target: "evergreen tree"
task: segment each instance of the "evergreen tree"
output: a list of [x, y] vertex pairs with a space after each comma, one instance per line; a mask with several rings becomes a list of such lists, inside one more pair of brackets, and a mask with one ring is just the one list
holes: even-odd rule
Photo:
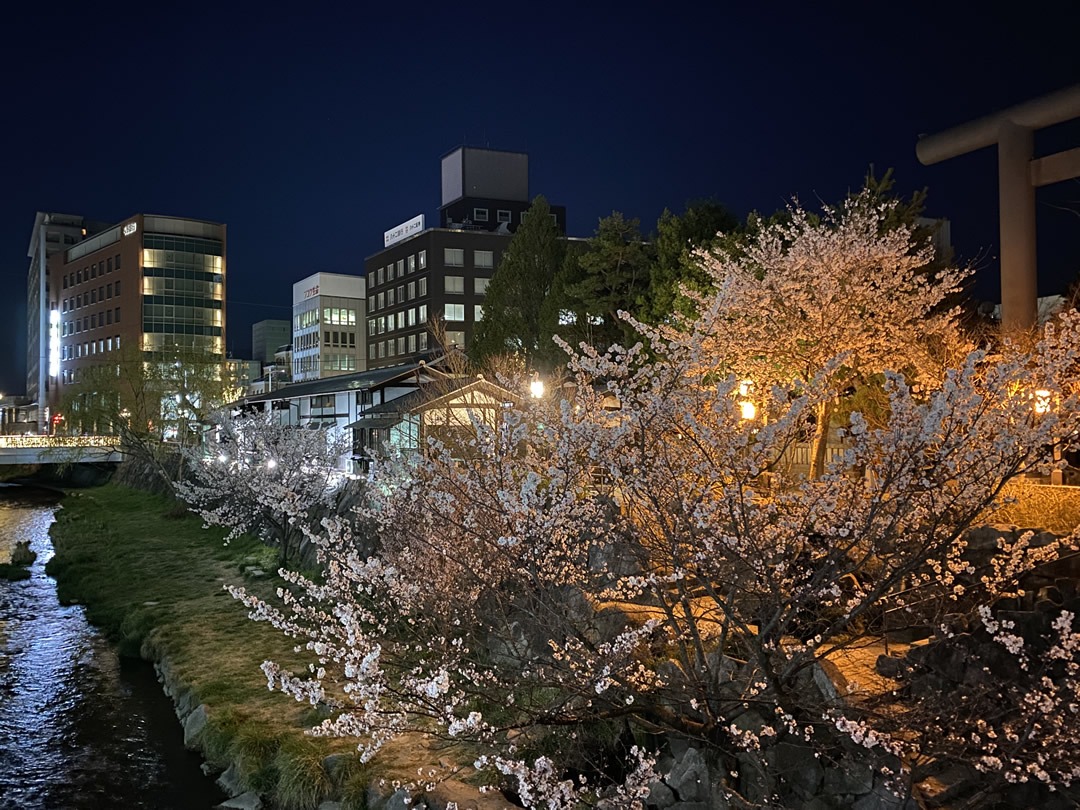
[[737, 232], [739, 223], [735, 216], [722, 205], [711, 200], [688, 203], [685, 213], [679, 216], [666, 209], [660, 217], [654, 242], [655, 259], [650, 268], [650, 277], [647, 293], [640, 297], [639, 315], [645, 322], [662, 323], [675, 311], [687, 312], [690, 301], [679, 294], [680, 285], [685, 285], [704, 293], [710, 280], [693, 257], [694, 249], [712, 247], [719, 234]]
[[520, 354], [528, 367], [534, 367], [538, 355], [550, 342], [551, 334], [542, 317], [544, 301], [550, 293], [556, 274], [562, 265], [566, 247], [550, 214], [550, 206], [542, 195], [534, 199], [525, 219], [516, 231], [491, 279], [485, 298], [484, 319], [477, 325], [470, 353], [479, 364], [502, 354]]
[[567, 264], [562, 275], [564, 279], [562, 310], [564, 317], [558, 333], [573, 345], [583, 340], [602, 350], [618, 343], [625, 347], [637, 342], [638, 337], [631, 327], [619, 317], [619, 311], [636, 311], [647, 290], [653, 261], [650, 248], [641, 237], [639, 219], [626, 219], [620, 212], [613, 212], [611, 216], [601, 219], [595, 234], [589, 241], [587, 250], [577, 259], [575, 268]]

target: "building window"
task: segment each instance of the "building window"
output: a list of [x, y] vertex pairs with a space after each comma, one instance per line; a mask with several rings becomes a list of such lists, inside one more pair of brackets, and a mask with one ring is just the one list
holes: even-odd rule
[[369, 319], [368, 322], [368, 335], [370, 336], [375, 335], [376, 323], [375, 319]]
[[428, 332], [423, 332], [419, 334], [419, 347], [420, 351], [426, 351], [428, 348]]
[[382, 267], [378, 267], [376, 274], [376, 285], [380, 285], [384, 283], [385, 277], [385, 269]]
[[376, 309], [379, 310], [383, 309], [385, 306], [385, 293], [381, 292], [377, 294], [377, 304]]
[[499, 209], [497, 212], [497, 222], [502, 223], [510, 223], [512, 220], [512, 216], [511, 211], [503, 209]]
[[113, 270], [113, 259], [114, 258], [110, 257], [107, 260], [107, 273], [111, 273]]
[[112, 298], [113, 296], [113, 284], [109, 283], [106, 288], [107, 294], [107, 298]]
[[416, 325], [416, 309], [411, 307], [408, 311], [407, 320], [407, 326], [411, 327]]
[[418, 263], [419, 269], [426, 269], [427, 265], [426, 256], [426, 250], [421, 250], [418, 254]]
[[397, 330], [402, 330], [405, 326], [405, 311], [400, 311], [396, 313]]
[[446, 304], [444, 309], [446, 321], [465, 321], [464, 304]]
[[[120, 270], [121, 266], [121, 255], [117, 254], [115, 257], [115, 266], [114, 264], [116, 270]], [[118, 347], [118, 340], [117, 345]]]
[[474, 250], [474, 267], [480, 269], [489, 269], [493, 268], [493, 251], [485, 250]]
[[397, 299], [399, 304], [405, 302], [405, 285], [397, 286]]
[[335, 397], [332, 393], [327, 395], [313, 396], [311, 399], [311, 409], [319, 409], [334, 408], [334, 401]]
[[386, 345], [386, 341], [381, 341], [378, 345], [378, 357], [381, 359], [385, 357]]
[[115, 293], [118, 297], [119, 296], [121, 292], [121, 284], [120, 280], [119, 280], [115, 282]]
[[404, 275], [404, 259], [400, 259], [396, 261], [397, 273], [398, 279]]
[[376, 359], [376, 343], [371, 343], [368, 347], [368, 352], [369, 360], [373, 360]]
[[[386, 302], [387, 306], [393, 306], [395, 303], [395, 289], [391, 287], [386, 292]], [[380, 296], [382, 295], [380, 292]]]
[[450, 267], [464, 267], [464, 249], [458, 248], [444, 248], [444, 265]]
[[490, 281], [489, 278], [474, 278], [474, 293], [478, 295], [485, 295]]
[[415, 282], [409, 282], [407, 286], [407, 296], [410, 301], [416, 298], [416, 286]]
[[473, 212], [473, 220], [476, 222], [489, 222], [489, 210], [486, 208], [480, 208], [474, 207]]
[[465, 333], [462, 331], [446, 331], [446, 341], [448, 346], [452, 346], [465, 347]]
[[408, 353], [415, 353], [417, 350], [417, 334], [413, 334], [408, 336]]
[[479, 322], [483, 320], [483, 306], [478, 304], [474, 306], [474, 322]]
[[416, 268], [416, 258], [415, 254], [413, 254], [408, 256], [407, 263], [407, 268], [409, 273], [415, 272]]
[[444, 276], [444, 292], [455, 294], [464, 294], [464, 276]]
[[420, 297], [425, 297], [427, 294], [427, 277], [419, 278], [418, 287], [418, 293]]

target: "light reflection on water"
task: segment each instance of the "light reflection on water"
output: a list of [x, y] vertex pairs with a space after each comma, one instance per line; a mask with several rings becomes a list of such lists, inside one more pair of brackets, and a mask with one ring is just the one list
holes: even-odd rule
[[109, 807], [201, 810], [222, 801], [224, 796], [199, 769], [199, 757], [182, 749], [182, 730], [148, 663], [119, 659], [112, 647], [86, 620], [81, 606], [60, 606], [54, 582], [43, 570], [53, 552], [48, 532], [56, 506], [54, 497], [6, 488], [0, 490], [0, 561], [8, 561], [15, 542], [26, 540], [37, 554], [29, 580], [15, 582], [0, 581], [0, 808], [52, 808], [78, 810]]

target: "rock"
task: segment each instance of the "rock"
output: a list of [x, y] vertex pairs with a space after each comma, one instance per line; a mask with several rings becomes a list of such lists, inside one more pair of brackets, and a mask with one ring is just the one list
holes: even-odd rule
[[408, 790], [402, 788], [395, 791], [385, 803], [384, 810], [420, 810], [426, 807], [425, 803], [415, 801]]
[[971, 552], [993, 552], [999, 549], [1001, 538], [1007, 538], [1011, 541], [1015, 538], [1014, 527], [1006, 525], [986, 525], [970, 528], [963, 537], [967, 544], [967, 550]]
[[370, 782], [366, 792], [366, 806], [367, 810], [382, 810], [386, 805], [393, 792], [391, 785], [386, 780], [381, 779]]
[[709, 791], [709, 778], [707, 766], [703, 756], [696, 748], [688, 748], [683, 756], [679, 758], [665, 780], [667, 784], [677, 795], [681, 802], [691, 802], [707, 800]]
[[184, 731], [184, 746], [190, 749], [195, 748], [197, 740], [204, 729], [208, 720], [207, 707], [205, 704], [200, 704], [195, 710], [191, 712], [185, 720], [183, 725]]
[[918, 810], [918, 804], [909, 797], [900, 797], [887, 787], [883, 779], [877, 778], [872, 791], [862, 796], [852, 804], [852, 810]]
[[263, 803], [259, 795], [253, 792], [248, 792], [227, 800], [215, 806], [224, 810], [261, 810]]
[[349, 754], [337, 753], [324, 757], [323, 762], [323, 767], [331, 781], [335, 784], [341, 783], [341, 769], [353, 756]]
[[824, 778], [824, 793], [831, 796], [839, 794], [848, 794], [857, 796], [872, 792], [874, 784], [874, 771], [868, 764], [846, 761], [842, 761], [836, 766], [825, 771]]
[[649, 793], [644, 803], [650, 807], [655, 807], [664, 810], [675, 804], [676, 798], [675, 794], [667, 784], [661, 781], [655, 781], [650, 784], [649, 789]]
[[233, 763], [216, 779], [216, 784], [221, 787], [223, 791], [231, 797], [236, 797], [244, 792], [240, 780], [235, 763]]
[[267, 576], [265, 571], [261, 569], [252, 567], [248, 567], [245, 571], [245, 576], [253, 579], [264, 578]]
[[902, 679], [908, 671], [904, 659], [897, 657], [883, 654], [878, 656], [875, 665], [876, 672], [881, 676], [893, 679]]
[[824, 775], [824, 770], [816, 757], [811, 745], [782, 742], [768, 749], [766, 756], [774, 775], [797, 797], [802, 800], [807, 800], [818, 794]]

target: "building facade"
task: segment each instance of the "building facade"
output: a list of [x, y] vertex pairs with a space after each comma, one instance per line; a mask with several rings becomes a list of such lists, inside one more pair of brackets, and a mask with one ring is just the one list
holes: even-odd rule
[[286, 320], [272, 320], [268, 319], [257, 322], [252, 325], [252, 358], [264, 365], [273, 364], [276, 352], [283, 346], [290, 343], [292, 334], [290, 321]]
[[29, 267], [27, 278], [27, 336], [26, 397], [30, 404], [24, 408], [24, 423], [31, 432], [47, 430], [48, 420], [46, 413], [52, 380], [57, 376], [58, 368], [50, 369], [50, 332], [51, 310], [49, 306], [51, 287], [47, 260], [59, 251], [67, 249], [104, 226], [77, 215], [37, 212], [28, 251]]
[[[406, 364], [456, 347], [468, 351], [477, 323], [481, 321], [487, 287], [512, 236], [529, 211], [528, 157], [522, 153], [461, 147], [441, 158], [442, 192], [440, 227], [425, 229], [422, 214], [384, 233], [384, 249], [364, 261], [368, 289], [366, 325], [368, 369]], [[561, 233], [565, 233], [566, 208], [552, 206], [552, 215]]]
[[365, 307], [366, 283], [363, 277], [329, 273], [317, 273], [293, 285], [292, 359], [293, 365], [292, 380], [297, 381], [317, 379], [366, 370], [365, 333], [363, 327]]
[[194, 219], [139, 214], [87, 238], [49, 258], [51, 331], [50, 360], [56, 359], [54, 408], [66, 387], [77, 383], [84, 368], [119, 359], [122, 348], [143, 352], [150, 359], [182, 350], [222, 363], [225, 358], [226, 226]]

